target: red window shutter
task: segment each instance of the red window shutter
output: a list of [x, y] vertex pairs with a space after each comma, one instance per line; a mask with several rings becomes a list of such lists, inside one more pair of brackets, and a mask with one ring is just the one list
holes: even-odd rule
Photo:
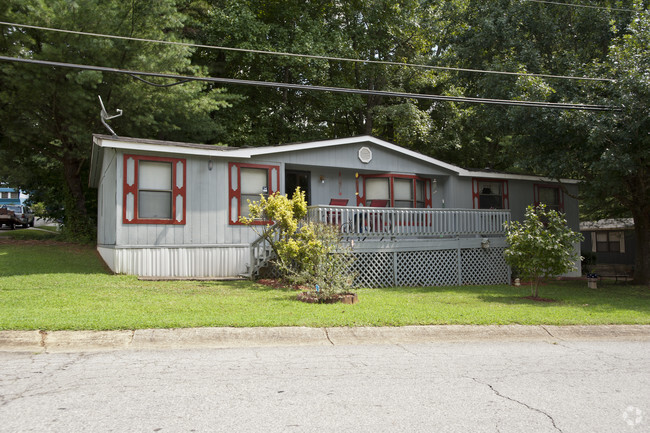
[[[268, 170], [268, 194], [271, 195], [279, 191], [280, 187], [280, 165], [275, 165], [244, 163], [239, 163], [229, 162], [228, 167], [229, 191], [228, 195], [229, 223], [235, 225], [241, 224], [239, 221], [241, 205], [241, 168], [259, 168]], [[259, 224], [266, 224], [268, 221], [260, 221]]]

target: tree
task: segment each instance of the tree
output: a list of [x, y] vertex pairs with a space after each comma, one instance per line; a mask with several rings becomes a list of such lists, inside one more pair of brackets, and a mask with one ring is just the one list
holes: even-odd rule
[[[650, 64], [650, 11], [641, 8], [641, 2], [636, 2], [637, 12], [626, 33], [614, 40], [605, 62], [597, 65], [599, 69], [615, 78], [615, 82], [601, 94], [596, 94], [594, 100], [621, 109], [607, 115], [590, 115], [583, 118], [589, 134], [589, 151], [581, 154], [579, 159], [584, 179], [585, 198], [591, 208], [607, 209], [611, 213], [623, 208], [634, 217], [636, 241], [634, 280], [637, 284], [650, 285], [650, 75], [648, 68]], [[612, 199], [608, 203], [603, 197]]]
[[506, 224], [506, 237], [508, 245], [504, 253], [506, 261], [509, 265], [515, 268], [524, 279], [531, 282], [531, 295], [538, 298], [538, 287], [541, 279], [559, 275], [575, 269], [575, 263], [579, 258], [574, 245], [582, 240], [582, 235], [574, 232], [568, 227], [563, 215], [553, 210], [547, 211], [545, 204], [541, 204], [537, 207], [527, 206], [524, 222], [514, 221]]
[[[433, 8], [420, 0], [395, 2], [386, 0], [334, 2], [327, 0], [308, 2], [293, 0], [262, 2], [250, 0], [217, 0], [212, 3], [197, 31], [201, 43], [240, 48], [347, 58], [401, 62], [425, 62], [432, 49], [435, 20], [423, 18], [430, 16]], [[262, 145], [369, 134], [376, 135], [408, 147], [425, 147], [432, 127], [428, 112], [433, 104], [376, 96], [348, 95], [285, 89], [233, 86], [231, 90], [241, 98], [233, 103], [233, 108], [220, 113], [220, 140], [233, 145]], [[426, 71], [410, 68], [327, 59], [311, 59], [214, 50], [197, 51], [195, 60], [208, 67], [212, 75], [246, 79], [310, 85], [320, 85], [371, 90], [399, 90], [415, 92], [435, 86], [434, 75]]]
[[515, 158], [521, 167], [550, 177], [579, 179], [583, 181], [580, 186], [583, 214], [590, 218], [634, 217], [636, 241], [634, 280], [637, 284], [650, 284], [650, 79], [647, 72], [650, 61], [650, 14], [638, 0], [635, 4], [637, 12], [632, 14], [630, 23], [624, 29], [616, 30], [618, 36], [612, 40], [605, 57], [592, 62], [589, 69], [592, 75], [611, 77], [615, 81], [591, 86], [584, 90], [589, 102], [614, 107], [611, 112], [541, 112], [521, 114], [519, 133], [514, 143]]
[[[106, 133], [99, 120], [98, 95], [102, 96], [109, 112], [121, 107], [125, 115], [112, 121], [113, 129], [123, 136], [149, 137], [163, 139], [210, 140], [215, 129], [210, 114], [226, 104], [218, 90], [206, 91], [205, 86], [196, 82], [173, 87], [155, 88], [124, 75], [4, 62], [0, 66], [0, 138], [2, 142], [0, 153], [0, 175], [25, 190], [40, 194], [39, 200], [65, 206], [65, 226], [73, 234], [84, 236], [92, 231], [94, 191], [89, 192], [85, 180], [88, 174], [92, 132]], [[176, 40], [185, 18], [176, 9], [175, 0], [146, 1], [138, 0], [73, 0], [7, 0], [0, 8], [4, 21], [91, 32], [157, 39]], [[158, 72], [200, 74], [201, 70], [190, 63], [191, 50], [185, 47], [151, 44], [3, 26], [0, 36], [0, 53], [8, 56]]]
[[[443, 48], [438, 61], [449, 66], [478, 70], [578, 76], [589, 75], [584, 65], [605, 59], [609, 43], [630, 21], [629, 14], [603, 9], [580, 8], [512, 0], [498, 0], [487, 2], [457, 0], [446, 4], [439, 10], [448, 27], [438, 44]], [[528, 150], [519, 152], [519, 143], [524, 142], [533, 149], [540, 139], [548, 139], [549, 143], [580, 138], [579, 131], [572, 127], [568, 131], [555, 123], [556, 116], [560, 112], [536, 108], [511, 108], [495, 105], [465, 105], [457, 126], [461, 131], [461, 140], [456, 149], [444, 148], [433, 156], [467, 167], [530, 171], [531, 164], [521, 164], [522, 159], [527, 160]], [[500, 75], [477, 72], [449, 73], [447, 87], [467, 96], [501, 99], [516, 99], [555, 102], [589, 102], [584, 95], [593, 88], [593, 82], [528, 76]], [[631, 6], [632, 0], [619, 4], [609, 0], [594, 2], [602, 7]]]
[[624, 7], [637, 12], [584, 8], [506, 0], [480, 3], [458, 0], [443, 10], [453, 23], [444, 43], [446, 60], [465, 68], [514, 71], [547, 74], [614, 78], [614, 83], [557, 79], [545, 77], [501, 77], [488, 74], [464, 73], [449, 81], [469, 95], [498, 98], [539, 100], [553, 102], [582, 102], [621, 108], [610, 113], [472, 106], [461, 120], [462, 138], [457, 151], [436, 155], [463, 166], [484, 167], [532, 173], [554, 178], [573, 178], [582, 180], [580, 196], [583, 218], [634, 217], [637, 241], [635, 283], [650, 285], [650, 167], [649, 122], [650, 80], [647, 73], [650, 62], [650, 47], [647, 1], [629, 0], [618, 3], [608, 0], [596, 2], [601, 7]]

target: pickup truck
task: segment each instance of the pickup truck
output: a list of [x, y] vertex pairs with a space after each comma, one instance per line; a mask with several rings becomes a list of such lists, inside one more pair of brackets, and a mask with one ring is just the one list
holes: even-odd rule
[[34, 215], [27, 206], [19, 205], [3, 205], [0, 209], [0, 226], [5, 225], [14, 230], [15, 225], [21, 225], [26, 228], [34, 225]]

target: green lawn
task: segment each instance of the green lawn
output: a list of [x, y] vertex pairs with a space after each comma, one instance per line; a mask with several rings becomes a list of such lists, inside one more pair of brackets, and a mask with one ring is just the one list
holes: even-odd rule
[[140, 281], [135, 277], [109, 274], [98, 257], [93, 247], [39, 240], [0, 241], [0, 329], [38, 329], [49, 330], [72, 329], [124, 329], [219, 326], [385, 326], [443, 324], [650, 324], [650, 289], [643, 287], [610, 283], [597, 290], [588, 290], [586, 282], [551, 282], [540, 288], [540, 296], [558, 300], [554, 303], [536, 302], [522, 298], [530, 293], [528, 287], [490, 286], [363, 289], [358, 291], [360, 302], [355, 305], [332, 304], [328, 305], [306, 304], [295, 300], [296, 291], [275, 289], [246, 281], [215, 282], [167, 281], [162, 282]]

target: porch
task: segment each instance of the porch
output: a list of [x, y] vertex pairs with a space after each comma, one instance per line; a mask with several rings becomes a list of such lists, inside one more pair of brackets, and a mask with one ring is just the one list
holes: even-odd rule
[[510, 220], [510, 211], [506, 210], [435, 209], [368, 207], [320, 205], [308, 207], [308, 221], [318, 222], [339, 226], [343, 238], [375, 239], [389, 238], [414, 239], [489, 236], [505, 236], [504, 223]]
[[[508, 284], [510, 280], [510, 269], [505, 262], [503, 254], [506, 247], [504, 223], [510, 220], [510, 211], [504, 210], [381, 208], [322, 205], [308, 207], [308, 220], [339, 226], [342, 241], [350, 244], [355, 260], [353, 270], [358, 275], [354, 285], [361, 287], [474, 285], [472, 284]], [[261, 257], [269, 253], [262, 243], [254, 243], [251, 247], [251, 263], [262, 263], [266, 261]]]

